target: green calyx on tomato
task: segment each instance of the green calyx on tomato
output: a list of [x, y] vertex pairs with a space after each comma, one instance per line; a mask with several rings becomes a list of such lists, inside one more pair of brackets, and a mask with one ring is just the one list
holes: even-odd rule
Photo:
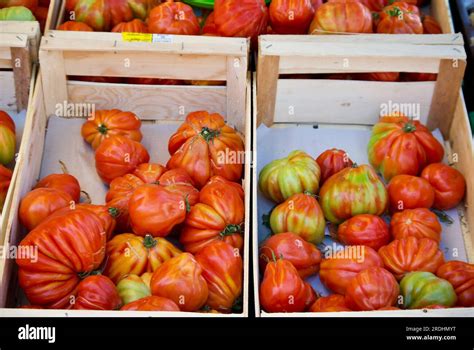
[[114, 207], [110, 207], [109, 209], [108, 207], [108, 212], [110, 215], [111, 216], [115, 219], [116, 218], [120, 215], [120, 211], [119, 209]]
[[409, 122], [404, 125], [403, 130], [406, 133], [410, 133], [416, 131], [416, 126], [412, 123]]
[[81, 272], [77, 274], [80, 279], [82, 280], [90, 276], [99, 275], [103, 274], [101, 269], [96, 269], [98, 270], [94, 270], [87, 272]]
[[210, 142], [211, 141], [215, 138], [219, 136], [220, 132], [217, 130], [210, 129], [207, 127], [203, 127], [200, 133], [200, 134], [204, 139], [206, 142]]
[[241, 224], [228, 224], [224, 230], [220, 232], [220, 236], [224, 237], [226, 236], [230, 236], [234, 234], [242, 234], [242, 229]]
[[437, 216], [440, 221], [449, 225], [453, 224], [454, 222], [453, 218], [450, 217], [447, 213], [442, 210], [434, 209], [436, 208], [431, 208], [430, 210]]
[[97, 128], [97, 129], [99, 132], [100, 133], [103, 135], [105, 135], [107, 133], [108, 129], [106, 125], [102, 124], [100, 124]]
[[150, 234], [146, 234], [143, 240], [143, 244], [145, 248], [150, 249], [156, 246], [157, 242], [157, 240]]

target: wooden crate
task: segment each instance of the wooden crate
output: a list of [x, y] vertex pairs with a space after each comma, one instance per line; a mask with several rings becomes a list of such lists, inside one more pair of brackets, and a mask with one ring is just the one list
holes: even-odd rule
[[[464, 216], [468, 226], [462, 233], [469, 261], [474, 263], [474, 229], [468, 229], [474, 226], [474, 158], [470, 126], [460, 88], [466, 58], [461, 34], [438, 35], [376, 35], [336, 36], [260, 36], [257, 78], [253, 85], [254, 113], [254, 164], [258, 164], [257, 126], [263, 123], [270, 127], [283, 127], [287, 125], [306, 124], [323, 126], [328, 125], [341, 128], [368, 128], [378, 121], [380, 104], [390, 99], [400, 102], [417, 102], [421, 104], [421, 121], [426, 122], [431, 129], [439, 128], [452, 154], [457, 154], [458, 160], [455, 166], [467, 179], [467, 193], [465, 201]], [[473, 308], [458, 308], [439, 310], [414, 310], [367, 312], [311, 313], [274, 314], [266, 313], [260, 309], [259, 300], [260, 273], [258, 263], [254, 264], [254, 276], [256, 315], [268, 317], [331, 317], [388, 316], [399, 317], [422, 316], [473, 316]], [[394, 82], [294, 79], [280, 79], [280, 74], [311, 73], [376, 72], [381, 71], [438, 73], [438, 79], [434, 82]], [[256, 233], [259, 224], [257, 211], [258, 183], [257, 165], [253, 168], [253, 226]], [[253, 237], [253, 261], [258, 262], [258, 232]]]
[[[247, 74], [248, 40], [239, 38], [227, 39], [224, 46], [221, 38], [174, 36], [172, 43], [122, 43], [120, 34], [102, 33], [64, 33], [51, 31], [43, 38], [40, 51], [41, 70], [30, 110], [31, 116], [25, 137], [29, 140], [28, 146], [23, 149], [19, 159], [20, 170], [11, 206], [12, 210], [8, 219], [7, 236], [4, 243], [6, 247], [18, 244], [24, 234], [18, 222], [17, 209], [21, 199], [37, 181], [40, 173], [48, 123], [55, 111], [55, 106], [64, 102], [75, 103], [89, 102], [95, 103], [96, 109], [116, 108], [133, 111], [146, 123], [179, 125], [190, 111], [207, 110], [221, 113], [245, 138], [246, 154], [250, 152], [251, 140], [250, 83]], [[1, 316], [140, 316], [144, 317], [155, 316], [179, 317], [188, 316], [204, 317], [217, 315], [194, 313], [125, 312], [97, 312], [62, 310], [22, 310], [13, 308], [18, 291], [15, 261], [1, 261], [0, 304], [7, 307], [0, 310]], [[90, 75], [152, 77], [184, 79], [224, 80], [227, 86], [150, 86], [123, 84], [110, 84], [67, 81], [67, 75]], [[246, 161], [244, 176], [245, 202], [246, 210], [244, 254], [243, 312], [228, 317], [242, 317], [248, 314], [250, 186], [250, 163]], [[127, 59], [133, 64], [133, 75], [122, 67], [122, 62]], [[79, 34], [80, 44], [71, 40], [68, 34]]]

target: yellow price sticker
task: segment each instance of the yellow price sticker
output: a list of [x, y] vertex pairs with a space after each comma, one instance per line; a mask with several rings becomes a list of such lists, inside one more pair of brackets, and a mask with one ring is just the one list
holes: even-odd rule
[[123, 41], [130, 42], [152, 42], [153, 38], [153, 34], [145, 33], [136, 33], [126, 32], [122, 32], [122, 37]]

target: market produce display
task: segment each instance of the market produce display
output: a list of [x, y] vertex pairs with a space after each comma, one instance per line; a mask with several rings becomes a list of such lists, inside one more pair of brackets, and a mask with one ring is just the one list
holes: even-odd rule
[[[225, 123], [222, 116], [203, 111], [191, 113], [168, 142], [171, 156], [184, 153], [186, 159], [181, 160], [182, 167], [176, 162], [172, 168], [156, 163], [150, 163], [149, 153], [142, 144], [142, 125], [138, 116], [131, 112], [115, 110], [98, 110], [83, 122], [81, 133], [85, 148], [95, 153], [96, 167], [108, 190], [103, 204], [91, 204], [90, 198], [73, 175], [67, 171], [65, 162], [60, 163], [64, 173], [51, 174], [41, 179], [21, 200], [18, 217], [27, 233], [19, 245], [25, 249], [37, 249], [38, 257], [22, 256], [17, 258], [19, 284], [33, 308], [104, 310], [213, 312], [226, 314], [242, 312], [244, 221], [244, 191], [241, 185], [242, 164], [216, 164], [212, 159], [220, 152], [236, 152], [244, 148], [242, 136]], [[200, 191], [194, 179], [201, 181]]]
[[13, 174], [12, 170], [9, 167], [11, 162], [14, 160], [16, 144], [16, 129], [15, 122], [7, 112], [0, 110], [0, 214], [2, 212], [12, 178]]
[[50, 0], [0, 0], [0, 21], [38, 21], [40, 24], [40, 28], [42, 32], [44, 31], [50, 3]]
[[[259, 253], [260, 281], [260, 304], [264, 312], [326, 312], [395, 310], [429, 308], [473, 307], [474, 265], [465, 262], [452, 260], [456, 256], [440, 247], [444, 225], [449, 225], [448, 216], [441, 210], [456, 207], [465, 195], [465, 179], [459, 171], [442, 162], [445, 151], [435, 136], [420, 122], [396, 114], [381, 117], [366, 140], [368, 158], [372, 165], [355, 163], [344, 150], [333, 148], [312, 156], [302, 151], [292, 151], [287, 158], [277, 159], [269, 157], [259, 170], [259, 189], [262, 200], [270, 200], [275, 204], [267, 216], [264, 210], [260, 228], [271, 230], [269, 235], [260, 234]], [[318, 187], [321, 173], [325, 176], [322, 187]]]

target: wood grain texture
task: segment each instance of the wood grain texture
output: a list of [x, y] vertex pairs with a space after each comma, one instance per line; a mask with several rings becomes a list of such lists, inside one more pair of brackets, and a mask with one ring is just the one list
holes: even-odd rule
[[66, 86], [66, 72], [64, 62], [63, 53], [59, 51], [44, 51], [40, 50], [40, 62], [42, 69], [42, 78], [43, 90], [48, 92], [44, 96], [45, 100], [46, 114], [49, 115], [55, 114], [57, 104], [62, 104], [68, 101], [68, 96]]
[[277, 56], [263, 56], [259, 54], [258, 58], [257, 75], [257, 102], [256, 106], [257, 112], [257, 125], [263, 123], [268, 126], [272, 126], [275, 115], [275, 108], [277, 92], [277, 83], [279, 75], [279, 64], [280, 58]]
[[[248, 63], [246, 58], [230, 56], [227, 59], [227, 78], [226, 109], [227, 123], [237, 130], [241, 132], [245, 129], [247, 114], [246, 108], [247, 104], [248, 94], [250, 94], [250, 85], [248, 90], [246, 87], [247, 85], [247, 73]], [[247, 94], [242, 94], [242, 91], [247, 91]]]
[[15, 90], [17, 109], [18, 112], [26, 108], [28, 104], [30, 88], [30, 81], [32, 77], [32, 69], [33, 61], [32, 63], [30, 52], [28, 47], [23, 48], [19, 48], [13, 47], [11, 51], [13, 67], [13, 73], [15, 84]]

